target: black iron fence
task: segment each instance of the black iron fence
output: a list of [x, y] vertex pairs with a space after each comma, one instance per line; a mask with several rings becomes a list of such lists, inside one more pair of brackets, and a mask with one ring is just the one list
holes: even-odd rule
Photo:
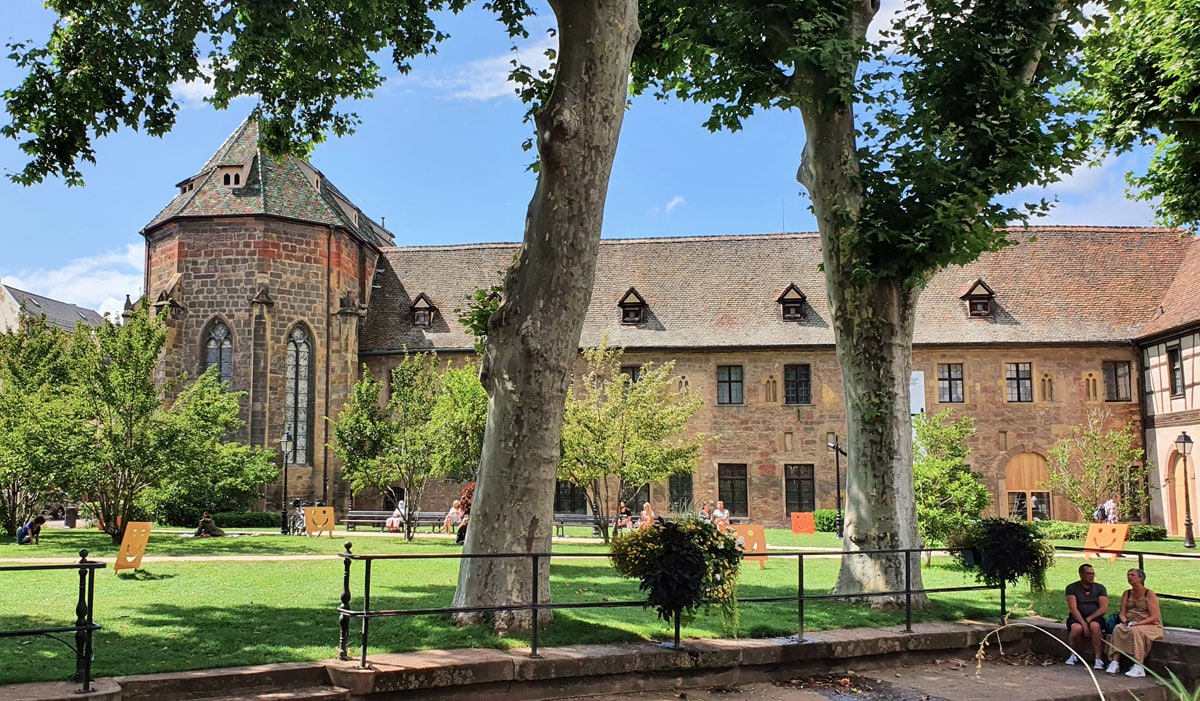
[[[1103, 557], [1114, 554], [1126, 557], [1137, 556], [1137, 568], [1146, 573], [1146, 560], [1165, 559], [1182, 559], [1196, 561], [1200, 560], [1200, 554], [1188, 553], [1165, 553], [1130, 550], [1113, 550], [1068, 546], [1056, 546], [1054, 550], [1065, 552], [1093, 553], [1099, 557]], [[1155, 587], [1154, 592], [1158, 598], [1174, 600], [1192, 603], [1200, 603], [1200, 598], [1166, 593], [1162, 593]]]
[[[610, 557], [609, 553], [399, 554], [359, 555], [351, 552], [352, 544], [347, 542], [342, 557], [344, 566], [343, 589], [338, 609], [340, 626], [339, 659], [349, 661], [350, 620], [361, 619], [359, 667], [366, 669], [371, 621], [378, 618], [409, 616], [526, 611], [530, 612], [530, 657], [539, 658], [539, 612], [552, 610], [636, 607], [646, 607], [645, 599], [634, 601], [608, 601], [565, 603], [542, 602], [539, 589], [542, 564], [556, 557], [573, 559]], [[738, 603], [766, 603], [795, 602], [797, 606], [797, 640], [804, 640], [806, 602], [829, 600], [862, 600], [867, 598], [904, 597], [906, 631], [912, 632], [912, 604], [914, 595], [1000, 589], [1000, 617], [1007, 612], [1006, 589], [1003, 583], [998, 587], [983, 585], [914, 589], [912, 585], [912, 567], [919, 567], [919, 559], [926, 549], [891, 549], [886, 550], [844, 552], [806, 551], [772, 551], [764, 555], [771, 559], [795, 558], [797, 562], [796, 594], [787, 596], [738, 598]], [[470, 559], [474, 558], [524, 559], [529, 561], [532, 590], [530, 603], [516, 602], [492, 606], [397, 609], [371, 609], [372, 565], [378, 561], [432, 559]], [[846, 594], [805, 594], [805, 559], [816, 557], [875, 556], [880, 555], [903, 555], [904, 588], [892, 591]], [[353, 562], [362, 562], [364, 566], [362, 608], [351, 608], [351, 571]], [[674, 647], [680, 648], [680, 617], [675, 615]]]
[[[76, 620], [74, 625], [32, 629], [0, 630], [0, 638], [24, 636], [46, 636], [63, 644], [73, 651], [76, 657], [75, 680], [81, 682], [81, 693], [91, 692], [91, 665], [93, 653], [93, 633], [102, 627], [93, 621], [94, 605], [94, 583], [96, 570], [106, 567], [105, 563], [87, 560], [88, 550], [80, 550], [80, 562], [61, 564], [40, 564], [0, 566], [0, 572], [60, 570], [77, 570], [79, 578], [78, 595], [75, 611]], [[58, 636], [74, 632], [74, 644]]]

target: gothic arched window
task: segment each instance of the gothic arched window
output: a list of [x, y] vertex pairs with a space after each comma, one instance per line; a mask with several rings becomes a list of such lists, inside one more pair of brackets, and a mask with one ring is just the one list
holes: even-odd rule
[[285, 409], [285, 429], [292, 438], [292, 453], [287, 461], [292, 464], [308, 464], [310, 443], [312, 379], [311, 367], [312, 363], [312, 346], [310, 336], [304, 328], [298, 326], [289, 333], [287, 346], [286, 386]]
[[232, 340], [227, 326], [222, 321], [217, 321], [211, 325], [205, 340], [205, 362], [204, 369], [216, 365], [218, 369], [219, 378], [222, 382], [231, 383], [233, 371], [232, 350]]

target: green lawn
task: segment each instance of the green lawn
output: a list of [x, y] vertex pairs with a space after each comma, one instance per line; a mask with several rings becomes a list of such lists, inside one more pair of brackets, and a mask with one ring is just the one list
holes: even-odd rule
[[[150, 562], [137, 573], [102, 571], [97, 574], [96, 620], [105, 627], [96, 637], [94, 671], [99, 676], [333, 658], [338, 636], [336, 608], [341, 591], [341, 560]], [[72, 571], [0, 572], [0, 630], [72, 623], [78, 579]], [[456, 560], [378, 561], [373, 567], [372, 609], [449, 606], [458, 574]], [[539, 642], [543, 645], [669, 638], [672, 631], [649, 611], [638, 607], [561, 611]], [[372, 622], [371, 652], [435, 648], [524, 646], [529, 638], [516, 635], [501, 639], [479, 628], [458, 629], [437, 615], [383, 619]], [[228, 539], [188, 539], [159, 531], [150, 537], [149, 556], [334, 554], [341, 551], [345, 537], [313, 539], [268, 534]], [[604, 558], [555, 559], [551, 570], [553, 601], [641, 601], [636, 582], [617, 577]], [[68, 678], [74, 668], [71, 652], [48, 638], [0, 638], [0, 659], [27, 659], [30, 664], [0, 665], [0, 683]], [[100, 558], [117, 553], [105, 535], [91, 531], [47, 531], [39, 547], [0, 546], [0, 558], [73, 557], [84, 547]], [[902, 624], [903, 612], [886, 613], [842, 602], [810, 602], [806, 608], [806, 630]], [[933, 595], [933, 609], [916, 615], [916, 620], [972, 618], [991, 621], [1000, 615], [997, 592], [964, 592]], [[1055, 618], [1066, 616], [1061, 589], [1075, 578], [1078, 557], [1061, 557], [1050, 577], [1051, 592], [1034, 597], [1024, 586], [1009, 591], [1009, 606]], [[739, 591], [741, 597], [781, 596], [795, 592], [795, 558], [772, 559], [764, 571], [752, 562], [744, 566]], [[747, 603], [740, 607], [742, 637], [795, 634], [796, 605]], [[1199, 562], [1147, 560], [1148, 584], [1159, 591], [1200, 597]], [[458, 553], [450, 538], [423, 538], [409, 544], [399, 537], [350, 536], [356, 553]], [[838, 559], [830, 557], [805, 558], [806, 592], [827, 594], [836, 578]], [[973, 585], [973, 576], [954, 568], [949, 558], [938, 558], [923, 571], [926, 587]], [[1099, 579], [1115, 595], [1124, 589], [1124, 571], [1137, 563], [1128, 559], [1094, 561]], [[799, 536], [771, 530], [768, 543], [812, 548], [837, 546], [833, 535]], [[1200, 628], [1200, 606], [1163, 601], [1168, 624]], [[724, 636], [718, 611], [700, 615], [683, 630], [691, 637]], [[555, 553], [604, 552], [600, 544], [555, 544]], [[353, 606], [361, 606], [363, 563], [353, 564]], [[352, 628], [352, 646], [358, 647], [358, 626]]]

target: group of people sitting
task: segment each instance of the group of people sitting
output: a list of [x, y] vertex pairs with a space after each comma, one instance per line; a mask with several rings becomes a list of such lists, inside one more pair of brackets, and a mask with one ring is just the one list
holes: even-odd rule
[[[470, 517], [463, 508], [461, 500], [455, 499], [445, 516], [442, 525], [439, 530], [443, 533], [456, 533], [458, 544], [462, 544], [465, 539], [466, 527]], [[392, 516], [385, 520], [385, 529], [390, 532], [403, 530], [406, 517], [406, 503], [402, 498], [394, 509]]]
[[[1129, 569], [1126, 576], [1130, 588], [1122, 594], [1119, 610], [1115, 615], [1108, 615], [1109, 603], [1106, 588], [1095, 580], [1095, 571], [1091, 565], [1085, 563], [1078, 568], [1079, 580], [1066, 587], [1068, 643], [1073, 650], [1079, 650], [1084, 641], [1090, 641], [1096, 669], [1105, 669], [1110, 674], [1119, 673], [1122, 655], [1134, 662], [1125, 675], [1131, 677], [1145, 677], [1144, 662], [1153, 642], [1162, 639], [1164, 632], [1158, 599], [1154, 592], [1145, 587], [1146, 574], [1143, 570], [1136, 568]], [[1110, 652], [1107, 669], [1104, 662], [1104, 637], [1107, 633], [1111, 636], [1108, 642]], [[1065, 663], [1072, 666], [1079, 661], [1078, 654], [1071, 654]]]
[[730, 512], [726, 509], [723, 501], [718, 500], [714, 509], [711, 501], [704, 501], [698, 515], [700, 519], [709, 521], [720, 530], [723, 530], [730, 525]]
[[624, 529], [643, 528], [647, 528], [657, 520], [657, 516], [649, 502], [645, 502], [641, 512], [635, 523], [634, 516], [624, 501], [620, 501], [615, 529], [617, 531]]

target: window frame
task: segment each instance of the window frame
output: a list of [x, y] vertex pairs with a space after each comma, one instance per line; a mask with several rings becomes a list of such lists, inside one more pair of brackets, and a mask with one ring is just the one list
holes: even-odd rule
[[[1006, 396], [1006, 403], [1034, 403], [1032, 379], [1033, 375], [1032, 362], [1010, 362], [1005, 364]], [[1014, 387], [1016, 391], [1014, 400]]]
[[[810, 463], [784, 464], [784, 498], [785, 516], [794, 512], [812, 512], [816, 510], [817, 504], [816, 497], [815, 464]], [[811, 508], [805, 509], [806, 504]]]
[[[1128, 361], [1102, 361], [1102, 373], [1105, 389], [1105, 402], [1128, 402], [1133, 401], [1132, 386], [1132, 363]], [[1124, 394], [1122, 395], [1121, 375], [1119, 370], [1123, 365], [1124, 371]]]
[[749, 474], [748, 465], [744, 463], [718, 463], [717, 469], [718, 477], [718, 500], [723, 501], [731, 517], [740, 517], [745, 518], [749, 517], [748, 508], [748, 480]]
[[1178, 345], [1166, 347], [1167, 361], [1167, 367], [1170, 381], [1169, 388], [1171, 397], [1184, 397], [1186, 384], [1182, 360], [1182, 347]]
[[[964, 363], [936, 363], [936, 370], [938, 386], [938, 404], [958, 404], [965, 403], [965, 378]], [[954, 389], [957, 385], [958, 398], [955, 399]], [[953, 368], [957, 368], [957, 378], [953, 374]], [[945, 368], [946, 376], [942, 376]]]
[[[812, 405], [812, 375], [811, 364], [807, 363], [784, 364], [784, 404], [790, 406]], [[792, 377], [792, 371], [796, 371], [798, 376]], [[806, 374], [807, 378], [801, 378], [799, 374]], [[806, 396], [804, 396], [803, 388], [806, 392]]]
[[[314, 394], [315, 345], [311, 331], [304, 324], [297, 324], [288, 332], [286, 344], [286, 360], [284, 414], [285, 429], [291, 437], [289, 465], [310, 465], [312, 456], [310, 450], [313, 424]], [[305, 348], [301, 347], [296, 334], [302, 334]]]
[[[740, 365], [717, 365], [717, 406], [735, 406], [744, 405], [744, 367]], [[733, 379], [734, 369], [737, 377]], [[733, 400], [736, 389], [736, 401]], [[721, 379], [724, 371], [725, 378]]]
[[[232, 334], [228, 325], [221, 319], [217, 318], [210, 322], [205, 333], [203, 343], [203, 364], [200, 372], [205, 371], [214, 364], [218, 366], [218, 380], [232, 385], [233, 369], [233, 345]], [[224, 330], [222, 338], [217, 338], [217, 330]], [[216, 358], [215, 363], [212, 356], [214, 349], [215, 342]]]

